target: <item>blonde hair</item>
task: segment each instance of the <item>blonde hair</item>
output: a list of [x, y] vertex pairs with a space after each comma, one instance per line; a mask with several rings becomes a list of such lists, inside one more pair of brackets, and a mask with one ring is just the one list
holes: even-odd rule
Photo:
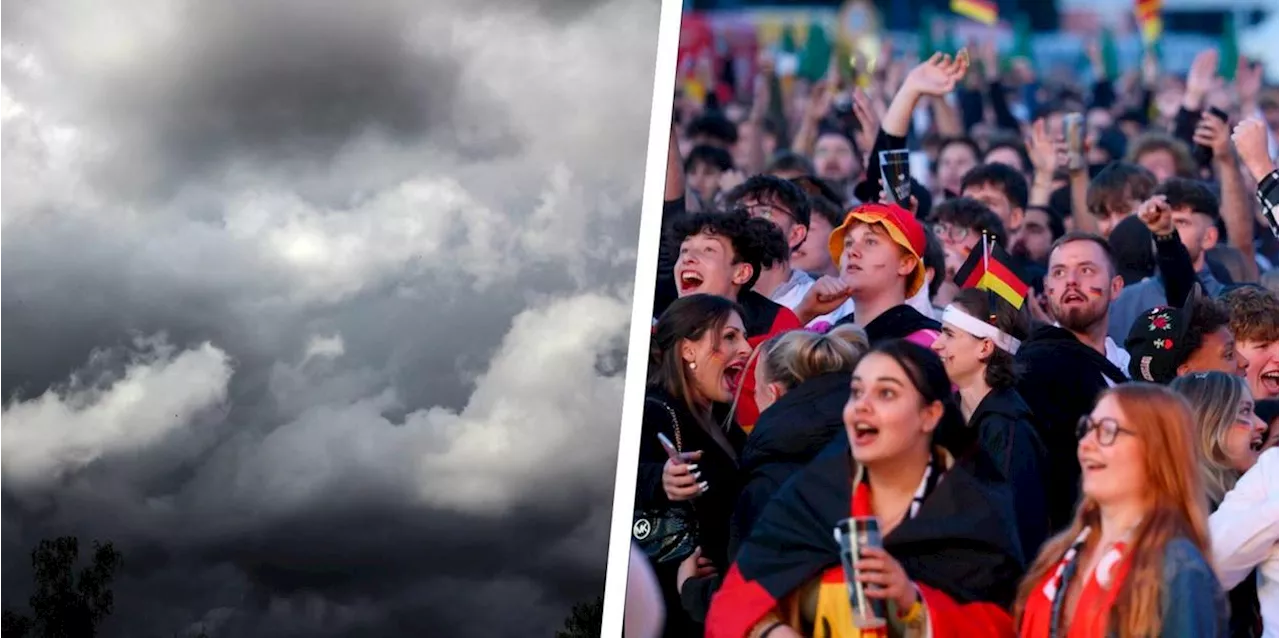
[[1196, 429], [1195, 439], [1201, 473], [1210, 503], [1220, 503], [1226, 493], [1234, 487], [1242, 473], [1231, 467], [1225, 448], [1227, 434], [1236, 421], [1240, 403], [1249, 391], [1243, 378], [1220, 372], [1215, 371], [1199, 373], [1178, 377], [1170, 384], [1170, 388], [1185, 397], [1190, 404]]
[[[1204, 491], [1191, 438], [1193, 423], [1190, 407], [1185, 399], [1166, 387], [1148, 383], [1127, 383], [1107, 390], [1098, 399], [1113, 396], [1125, 418], [1125, 426], [1135, 432], [1142, 445], [1147, 487], [1151, 499], [1150, 509], [1136, 530], [1126, 551], [1131, 567], [1128, 575], [1121, 585], [1108, 619], [1108, 633], [1123, 638], [1156, 636], [1161, 635], [1163, 592], [1163, 562], [1165, 546], [1176, 537], [1186, 537], [1204, 556], [1209, 554], [1209, 546]], [[1100, 506], [1085, 494], [1078, 505], [1072, 525], [1045, 543], [1021, 584], [1015, 606], [1016, 626], [1020, 625], [1028, 598], [1039, 593], [1041, 584], [1057, 566], [1064, 555], [1086, 526], [1097, 530], [1100, 523]], [[1098, 540], [1095, 533], [1088, 542], [1092, 545]]]
[[768, 382], [781, 384], [789, 390], [810, 379], [826, 374], [840, 372], [852, 372], [858, 361], [869, 348], [869, 341], [864, 331], [849, 323], [834, 328], [825, 335], [806, 330], [791, 331], [775, 336], [761, 345], [759, 366], [763, 366], [763, 376]]

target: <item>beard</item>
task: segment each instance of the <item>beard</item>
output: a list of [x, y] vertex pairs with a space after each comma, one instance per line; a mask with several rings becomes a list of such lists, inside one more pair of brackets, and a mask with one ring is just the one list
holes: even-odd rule
[[1083, 333], [1094, 327], [1100, 322], [1105, 320], [1109, 300], [1104, 299], [1101, 303], [1094, 302], [1086, 305], [1073, 304], [1070, 308], [1063, 308], [1059, 301], [1051, 301], [1050, 308], [1054, 317], [1062, 327], [1072, 332]]

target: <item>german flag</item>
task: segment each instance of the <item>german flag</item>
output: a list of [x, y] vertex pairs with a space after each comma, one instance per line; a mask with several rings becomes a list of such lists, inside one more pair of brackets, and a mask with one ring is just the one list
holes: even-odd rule
[[993, 0], [951, 0], [950, 9], [955, 13], [987, 25], [994, 25], [999, 21], [998, 8]]
[[957, 272], [953, 280], [960, 288], [976, 288], [989, 291], [1001, 297], [1017, 309], [1022, 307], [1029, 288], [1015, 273], [1011, 265], [1011, 258], [995, 241], [984, 234], [982, 238], [982, 247], [972, 251], [962, 266]]

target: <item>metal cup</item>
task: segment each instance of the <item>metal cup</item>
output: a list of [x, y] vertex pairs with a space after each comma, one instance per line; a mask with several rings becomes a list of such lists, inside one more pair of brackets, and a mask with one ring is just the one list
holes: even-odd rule
[[881, 190], [888, 195], [895, 204], [904, 205], [908, 202], [911, 195], [911, 183], [910, 152], [904, 149], [879, 151], [879, 156], [881, 171]]
[[854, 562], [858, 560], [864, 547], [883, 547], [878, 520], [874, 517], [851, 517], [838, 522], [833, 533], [840, 549], [840, 558], [843, 569], [855, 627], [871, 635], [878, 635], [887, 630], [886, 613], [884, 602], [866, 596], [867, 585], [858, 581]]

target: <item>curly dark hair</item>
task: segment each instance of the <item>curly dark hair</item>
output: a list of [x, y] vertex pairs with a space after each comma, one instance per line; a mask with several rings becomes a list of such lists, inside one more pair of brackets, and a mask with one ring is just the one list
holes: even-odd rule
[[743, 289], [749, 289], [755, 284], [764, 268], [768, 268], [789, 259], [789, 249], [781, 230], [773, 223], [763, 219], [751, 217], [743, 208], [727, 212], [705, 212], [684, 216], [673, 223], [667, 239], [676, 248], [690, 237], [700, 234], [707, 234], [728, 239], [733, 249], [733, 263], [745, 263], [751, 266], [753, 272], [750, 280], [743, 285]]
[[[968, 314], [989, 323], [993, 314], [996, 320], [993, 325], [1003, 332], [1023, 342], [1029, 335], [1031, 320], [1025, 304], [1021, 309], [1015, 308], [1002, 298], [983, 290], [967, 288], [959, 291], [952, 302], [961, 308]], [[985, 362], [984, 382], [994, 390], [998, 390], [1013, 387], [1021, 377], [1022, 367], [1015, 360], [1014, 356], [1002, 349], [996, 348]]]
[[[1184, 338], [1184, 346], [1183, 351], [1188, 359], [1203, 346], [1205, 336], [1213, 333], [1224, 327], [1229, 327], [1231, 318], [1224, 305], [1215, 299], [1193, 293], [1197, 295], [1191, 302], [1190, 313]], [[1185, 363], [1185, 359], [1177, 365]]]
[[1175, 210], [1186, 208], [1192, 212], [1202, 214], [1216, 220], [1220, 217], [1219, 204], [1219, 199], [1205, 183], [1198, 180], [1176, 177], [1172, 177], [1157, 187], [1154, 194], [1164, 196], [1170, 207]]

